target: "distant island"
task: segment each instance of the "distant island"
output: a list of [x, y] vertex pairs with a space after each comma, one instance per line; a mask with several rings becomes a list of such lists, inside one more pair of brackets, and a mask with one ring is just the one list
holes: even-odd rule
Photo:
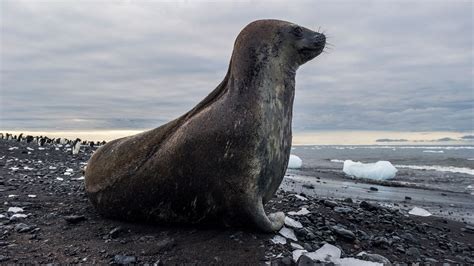
[[392, 139], [384, 138], [382, 139], [377, 139], [376, 142], [406, 142], [409, 140], [405, 139]]

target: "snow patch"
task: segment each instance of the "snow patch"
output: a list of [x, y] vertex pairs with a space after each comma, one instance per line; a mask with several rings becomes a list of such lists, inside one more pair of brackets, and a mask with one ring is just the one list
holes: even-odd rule
[[378, 180], [382, 180], [389, 179], [395, 177], [397, 170], [389, 161], [379, 161], [375, 163], [366, 163], [366, 164], [359, 162], [355, 162], [351, 160], [344, 161], [343, 172], [350, 176], [353, 176], [359, 178], [365, 178]]

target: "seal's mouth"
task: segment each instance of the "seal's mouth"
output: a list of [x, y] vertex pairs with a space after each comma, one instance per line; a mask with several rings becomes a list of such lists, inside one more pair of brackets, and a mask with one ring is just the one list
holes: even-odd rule
[[300, 49], [300, 53], [307, 59], [311, 59], [317, 56], [321, 53], [322, 53], [325, 47], [326, 42], [326, 38], [324, 34], [316, 33], [315, 35], [307, 39], [305, 45]]

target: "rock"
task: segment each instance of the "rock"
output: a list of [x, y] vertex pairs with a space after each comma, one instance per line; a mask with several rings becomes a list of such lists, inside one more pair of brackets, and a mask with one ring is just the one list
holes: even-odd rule
[[333, 208], [334, 207], [338, 206], [338, 203], [334, 201], [328, 200], [324, 200], [323, 203], [325, 206]]
[[308, 243], [304, 243], [303, 245], [304, 249], [310, 252], [314, 250], [314, 248]]
[[310, 184], [304, 184], [302, 185], [304, 188], [313, 189], [315, 188], [314, 185]]
[[412, 198], [408, 196], [405, 196], [405, 200], [412, 200]]
[[474, 226], [466, 225], [465, 227], [461, 229], [462, 231], [467, 233], [474, 234]]
[[10, 258], [6, 256], [2, 255], [0, 255], [0, 262], [8, 261]]
[[70, 216], [65, 216], [64, 218], [66, 221], [67, 222], [71, 224], [76, 224], [82, 221], [85, 221], [86, 219], [86, 217], [82, 215], [68, 215]]
[[16, 225], [14, 229], [15, 229], [16, 232], [22, 233], [31, 231], [34, 228], [23, 223], [20, 223]]
[[353, 203], [353, 202], [352, 198], [345, 198], [343, 201], [347, 203]]
[[379, 237], [375, 237], [372, 241], [372, 245], [374, 246], [381, 247], [386, 247], [390, 245], [390, 244], [386, 237], [378, 236]]
[[351, 231], [344, 228], [340, 226], [332, 226], [331, 229], [335, 234], [341, 237], [346, 240], [350, 241], [354, 241], [356, 238], [355, 234]]
[[363, 209], [370, 211], [374, 211], [378, 209], [380, 207], [376, 205], [365, 201], [363, 201], [360, 203], [360, 207]]
[[420, 256], [420, 252], [418, 248], [414, 247], [411, 247], [406, 250], [406, 255], [414, 257], [418, 257], [417, 258]]
[[114, 258], [114, 262], [118, 264], [123, 264], [121, 265], [136, 263], [136, 257], [134, 256], [119, 255], [115, 255]]
[[370, 189], [369, 187], [370, 191], [378, 191], [378, 188], [374, 187], [370, 187]]
[[353, 212], [353, 209], [350, 207], [334, 207], [334, 211], [338, 213], [343, 213], [345, 214]]
[[391, 263], [387, 258], [381, 255], [377, 254], [372, 254], [365, 252], [361, 252], [356, 255], [358, 257], [359, 257], [363, 260], [382, 263], [385, 265], [390, 265]]
[[403, 233], [400, 237], [407, 241], [411, 243], [419, 243], [419, 241], [410, 233]]
[[291, 265], [292, 263], [292, 261], [290, 257], [284, 257], [281, 259], [281, 263], [284, 265]]
[[311, 266], [315, 265], [315, 262], [310, 258], [304, 254], [302, 254], [299, 258], [297, 262], [295, 263], [299, 266]]
[[109, 236], [112, 238], [116, 238], [124, 231], [122, 227], [119, 226], [114, 228], [109, 232]]

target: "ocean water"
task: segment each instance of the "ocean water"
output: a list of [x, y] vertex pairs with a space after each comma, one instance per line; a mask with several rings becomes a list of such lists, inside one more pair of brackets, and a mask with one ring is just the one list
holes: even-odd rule
[[310, 176], [317, 175], [317, 171], [334, 172], [347, 178], [352, 178], [343, 174], [342, 170], [344, 160], [350, 160], [368, 163], [376, 162], [380, 160], [389, 161], [396, 167], [398, 171], [395, 177], [387, 181], [398, 185], [423, 187], [432, 189], [474, 194], [474, 145], [454, 145], [450, 146], [438, 145], [360, 145], [353, 146], [342, 145], [307, 145], [303, 146], [293, 146], [291, 153], [300, 157], [303, 161], [302, 167], [297, 173]]

